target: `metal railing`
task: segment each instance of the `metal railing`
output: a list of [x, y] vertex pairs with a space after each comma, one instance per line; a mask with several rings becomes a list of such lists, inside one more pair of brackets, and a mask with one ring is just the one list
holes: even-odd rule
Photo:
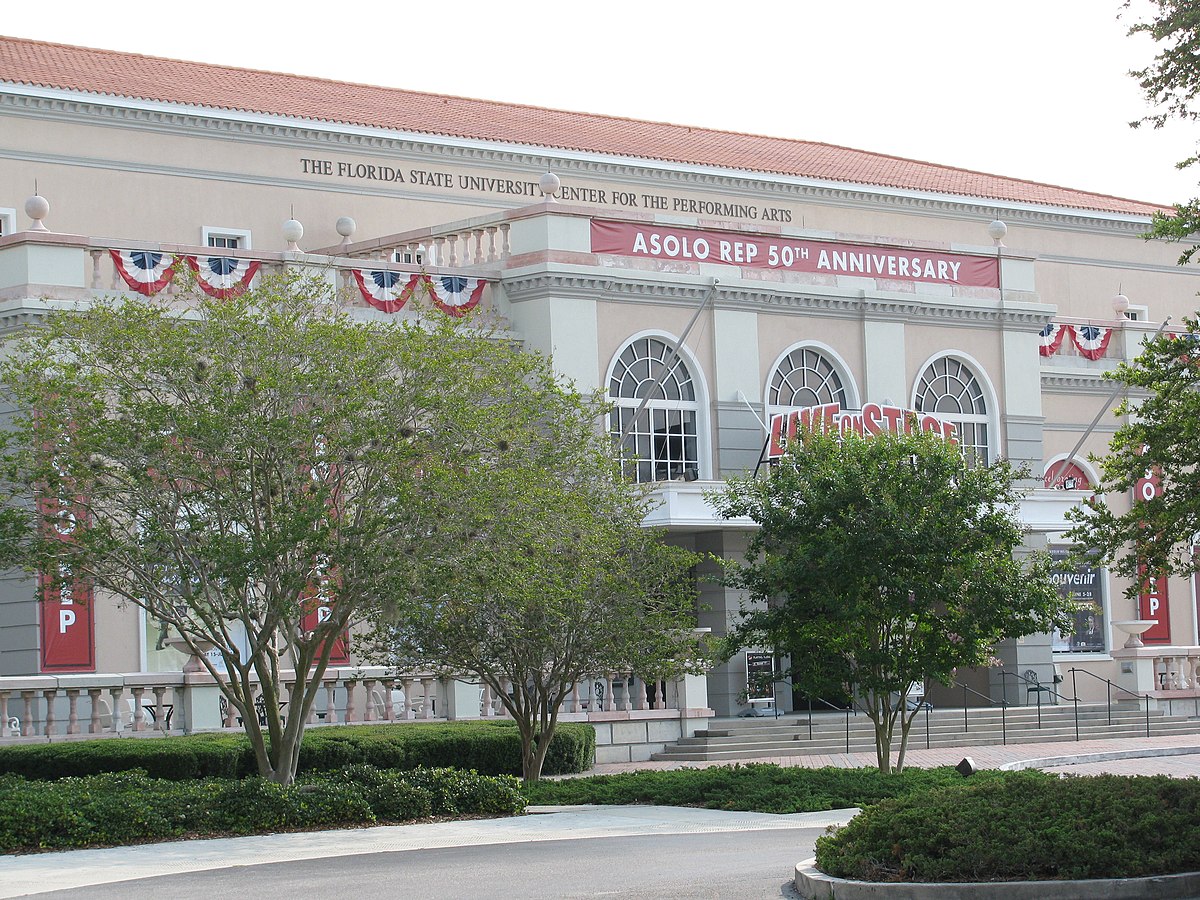
[[991, 706], [999, 705], [1001, 710], [1002, 738], [1002, 744], [1007, 745], [1006, 712], [1009, 705], [1006, 698], [996, 702], [990, 697], [964, 684], [955, 684], [963, 689], [963, 711], [964, 733], [969, 732], [968, 708], [967, 697], [968, 693], [978, 697]]
[[1035, 693], [1037, 702], [1037, 726], [1040, 731], [1042, 727], [1042, 716], [1041, 711], [1043, 694], [1050, 694], [1057, 698], [1073, 705], [1074, 715], [1075, 740], [1079, 742], [1079, 696], [1067, 697], [1060, 693], [1051, 686], [1035, 678], [1029, 678], [1018, 673], [1001, 670], [1002, 694], [1007, 703], [1007, 678], [1011, 676], [1026, 685], [1027, 693]]
[[845, 753], [850, 754], [850, 716], [852, 712], [857, 717], [859, 710], [857, 703], [851, 699], [849, 707], [839, 706], [822, 698], [809, 696], [807, 700], [808, 712], [808, 740], [813, 740], [812, 705], [815, 700], [831, 709], [845, 714]]
[[[1110, 679], [1104, 678], [1086, 670], [1073, 667], [1068, 670], [1072, 678], [1073, 689], [1078, 696], [1076, 674], [1080, 673], [1104, 682], [1107, 686], [1106, 705], [1107, 725], [1112, 727], [1112, 691], [1115, 687], [1119, 691], [1141, 701], [1144, 711], [1146, 737], [1150, 737], [1150, 705], [1152, 698], [1147, 694], [1139, 694], [1114, 684]], [[1076, 728], [1078, 738], [1078, 722]]]

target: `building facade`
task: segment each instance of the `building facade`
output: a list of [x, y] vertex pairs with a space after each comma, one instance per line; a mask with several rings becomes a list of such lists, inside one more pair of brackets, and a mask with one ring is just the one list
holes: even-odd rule
[[[1142, 240], [1155, 205], [835, 147], [378, 88], [0, 38], [0, 323], [19, 328], [51, 306], [153, 282], [154, 255], [226, 260], [234, 281], [252, 266], [304, 265], [326, 273], [365, 317], [416, 316], [420, 298], [400, 304], [403, 285], [425, 273], [448, 305], [478, 305], [581, 386], [606, 391], [616, 406], [611, 425], [638, 455], [631, 475], [655, 485], [659, 504], [649, 519], [681, 544], [722, 557], [742, 554], [751, 524], [720, 520], [703, 497], [726, 477], [756, 469], [775, 413], [835, 404], [852, 427], [871, 429], [905, 408], [954, 435], [981, 464], [1005, 457], [1032, 472], [1022, 510], [1030, 547], [1064, 551], [1065, 511], [1088, 495], [1096, 476], [1087, 454], [1101, 454], [1117, 424], [1105, 370], [1136, 355], [1141, 339], [1195, 309], [1198, 273], [1175, 265], [1175, 249]], [[1119, 652], [1127, 637], [1112, 622], [1154, 618], [1145, 653], [1160, 688], [1191, 699], [1200, 658], [1196, 589], [1189, 579], [1169, 579], [1135, 608], [1118, 580], [1101, 568], [1062, 573], [1080, 605], [1072, 633], [1030, 637], [999, 648], [1006, 669], [1045, 680], [1073, 666], [1118, 682], [1134, 670]], [[183, 661], [140, 614], [99, 595], [92, 604], [38, 604], [30, 581], [13, 578], [0, 586], [0, 677], [59, 672], [177, 671]], [[747, 661], [740, 656], [708, 676], [708, 701], [720, 715], [743, 706]], [[699, 624], [722, 634], [736, 618], [744, 596], [702, 579]], [[975, 685], [999, 698], [1005, 690], [995, 673], [977, 673]], [[1087, 677], [1077, 683], [1081, 697], [1102, 698], [1104, 684]], [[462, 287], [475, 278], [487, 286], [465, 298]]]

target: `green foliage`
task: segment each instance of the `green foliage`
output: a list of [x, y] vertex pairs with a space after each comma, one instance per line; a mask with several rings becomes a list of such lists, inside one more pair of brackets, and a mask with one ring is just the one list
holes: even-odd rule
[[[368, 320], [340, 306], [326, 280], [290, 273], [269, 277], [241, 296], [220, 301], [200, 295], [96, 301], [84, 309], [49, 313], [43, 325], [14, 334], [0, 363], [0, 392], [15, 411], [0, 438], [0, 563], [49, 574], [64, 587], [81, 580], [122, 601], [143, 607], [167, 636], [179, 635], [190, 651], [216, 647], [229, 675], [199, 657], [243, 719], [260, 774], [286, 783], [293, 777], [294, 752], [337, 637], [414, 585], [435, 553], [431, 526], [444, 512], [430, 488], [450, 485], [475, 467], [488, 467], [507, 434], [529, 434], [529, 424], [562, 393], [546, 361], [469, 323], [438, 316], [425, 323]], [[287, 719], [246, 715], [258, 690], [268, 710], [278, 708], [280, 669], [295, 670]], [[318, 621], [319, 605], [331, 613]]]
[[[521, 739], [517, 728], [509, 721], [345, 726], [312, 729], [305, 733], [300, 752], [298, 772], [323, 772], [361, 763], [384, 769], [404, 769], [447, 767], [470, 769], [493, 775], [522, 773]], [[182, 781], [209, 777], [242, 778], [256, 771], [254, 754], [246, 737], [238, 735], [198, 735], [190, 736], [137, 739], [105, 739], [64, 743], [0, 747], [0, 773], [10, 773], [33, 779], [52, 779], [140, 769], [155, 778]], [[587, 769], [594, 759], [595, 731], [589, 724], [569, 723], [559, 727], [548, 748], [545, 767], [548, 774], [576, 773]]]
[[568, 389], [546, 399], [524, 427], [512, 426], [487, 465], [424, 475], [422, 500], [436, 525], [428, 539], [430, 565], [394, 599], [393, 608], [373, 639], [381, 661], [405, 668], [429, 668], [449, 674], [468, 672], [490, 687], [521, 730], [526, 780], [540, 777], [546, 744], [540, 735], [554, 735], [559, 710], [574, 684], [598, 673], [631, 672], [651, 680], [698, 669], [698, 648], [694, 637], [696, 589], [690, 570], [698, 558], [683, 549], [665, 544], [658, 533], [641, 527], [649, 508], [644, 489], [622, 478], [610, 437], [596, 428], [605, 407]]
[[[860, 807], [962, 781], [953, 768], [907, 769], [901, 773], [883, 773], [876, 769], [780, 767], [769, 763], [668, 771], [646, 771], [546, 781], [524, 786], [529, 803], [551, 805], [606, 804], [655, 804], [784, 814]], [[980, 773], [980, 778], [996, 777], [990, 773]]]
[[1198, 559], [1192, 555], [1193, 537], [1200, 529], [1200, 388], [1200, 362], [1195, 334], [1200, 331], [1200, 321], [1192, 317], [1184, 320], [1189, 334], [1181, 336], [1161, 335], [1145, 342], [1139, 358], [1120, 365], [1105, 376], [1126, 386], [1132, 395], [1118, 406], [1114, 414], [1124, 418], [1110, 442], [1109, 453], [1099, 461], [1102, 477], [1096, 493], [1112, 499], [1130, 496], [1139, 480], [1152, 473], [1160, 480], [1161, 494], [1148, 501], [1138, 498], [1127, 512], [1118, 514], [1105, 502], [1096, 501], [1073, 508], [1067, 517], [1076, 524], [1067, 537], [1081, 547], [1098, 549], [1120, 575], [1131, 580], [1125, 595], [1135, 598], [1147, 577], [1194, 571]]
[[1200, 870], [1200, 781], [1165, 777], [1102, 776], [1061, 778], [1033, 770], [980, 781], [973, 778], [952, 787], [916, 793], [866, 809], [846, 826], [816, 841], [817, 867], [836, 877], [873, 881], [953, 882], [1058, 879], [1129, 878]]
[[235, 780], [212, 778], [184, 782], [154, 779], [137, 770], [53, 781], [28, 781], [12, 774], [0, 776], [0, 853], [160, 841], [187, 835], [245, 834], [409, 821], [430, 816], [518, 815], [526, 806], [516, 779], [510, 776], [493, 777], [453, 770], [419, 769], [409, 772], [382, 771], [359, 765], [335, 772], [308, 776], [287, 787], [258, 777]]
[[808, 431], [797, 437], [787, 455], [762, 479], [734, 479], [712, 500], [724, 517], [748, 516], [760, 525], [750, 540], [746, 563], [724, 561], [727, 582], [746, 590], [758, 605], [745, 609], [729, 640], [728, 650], [768, 647], [791, 657], [790, 678], [799, 689], [821, 697], [848, 691], [861, 700], [875, 725], [879, 766], [889, 769], [893, 729], [899, 720], [902, 734], [897, 765], [902, 768], [909, 724], [917, 711], [897, 702], [912, 682], [948, 682], [956, 668], [986, 664], [996, 642], [1064, 625], [1071, 606], [1057, 595], [1049, 579], [1049, 560], [1043, 553], [1014, 558], [1025, 534], [1016, 514], [1018, 473], [1005, 461], [969, 468], [957, 447], [927, 433], [862, 435]]

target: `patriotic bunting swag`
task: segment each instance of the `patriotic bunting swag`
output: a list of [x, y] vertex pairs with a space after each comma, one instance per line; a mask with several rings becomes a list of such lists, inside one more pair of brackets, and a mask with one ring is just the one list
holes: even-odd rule
[[458, 276], [441, 276], [433, 277], [422, 275], [423, 282], [435, 306], [447, 314], [456, 317], [463, 316], [480, 302], [485, 281]]
[[1075, 345], [1081, 355], [1090, 360], [1096, 360], [1104, 356], [1112, 334], [1112, 329], [1089, 325], [1082, 325], [1073, 327], [1073, 337]]
[[251, 281], [257, 273], [261, 265], [259, 261], [216, 256], [204, 257], [187, 256], [186, 261], [196, 275], [200, 288], [207, 294], [217, 299], [225, 299], [238, 296], [246, 291]]
[[1056, 353], [1060, 347], [1067, 333], [1073, 331], [1070, 325], [1058, 323], [1049, 323], [1040, 331], [1041, 343], [1039, 350], [1041, 356], [1050, 356]]
[[360, 269], [352, 269], [351, 272], [365, 301], [375, 308], [388, 313], [399, 312], [418, 289], [427, 294], [434, 305], [443, 312], [454, 317], [461, 317], [480, 303], [486, 280], [456, 276], [431, 276], [425, 273], [413, 274], [398, 272]]
[[146, 296], [152, 296], [167, 286], [173, 278], [175, 258], [171, 255], [155, 251], [133, 251], [110, 249], [110, 253], [117, 271], [130, 289]]
[[411, 296], [416, 285], [418, 276], [414, 274], [390, 271], [351, 269], [353, 276], [365, 301], [375, 308], [387, 313], [394, 313], [401, 310]]

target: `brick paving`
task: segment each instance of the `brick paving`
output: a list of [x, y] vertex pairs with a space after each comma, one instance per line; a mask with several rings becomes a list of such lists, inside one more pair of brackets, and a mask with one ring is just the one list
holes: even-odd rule
[[[1111, 772], [1122, 774], [1162, 774], [1184, 777], [1200, 776], [1200, 735], [1169, 735], [1160, 737], [986, 745], [924, 749], [918, 740], [911, 745], [906, 757], [906, 765], [920, 767], [952, 765], [969, 756], [979, 768], [1017, 767], [1045, 759], [1049, 764], [1031, 766], [1057, 772], [1084, 774]], [[745, 763], [770, 763], [791, 767], [875, 767], [875, 753], [853, 752], [796, 756], [754, 758], [739, 761]], [[648, 761], [597, 765], [586, 774], [606, 774], [643, 770], [667, 770], [737, 764], [738, 760], [713, 761]], [[1096, 759], [1112, 755], [1122, 757], [1114, 759]]]

